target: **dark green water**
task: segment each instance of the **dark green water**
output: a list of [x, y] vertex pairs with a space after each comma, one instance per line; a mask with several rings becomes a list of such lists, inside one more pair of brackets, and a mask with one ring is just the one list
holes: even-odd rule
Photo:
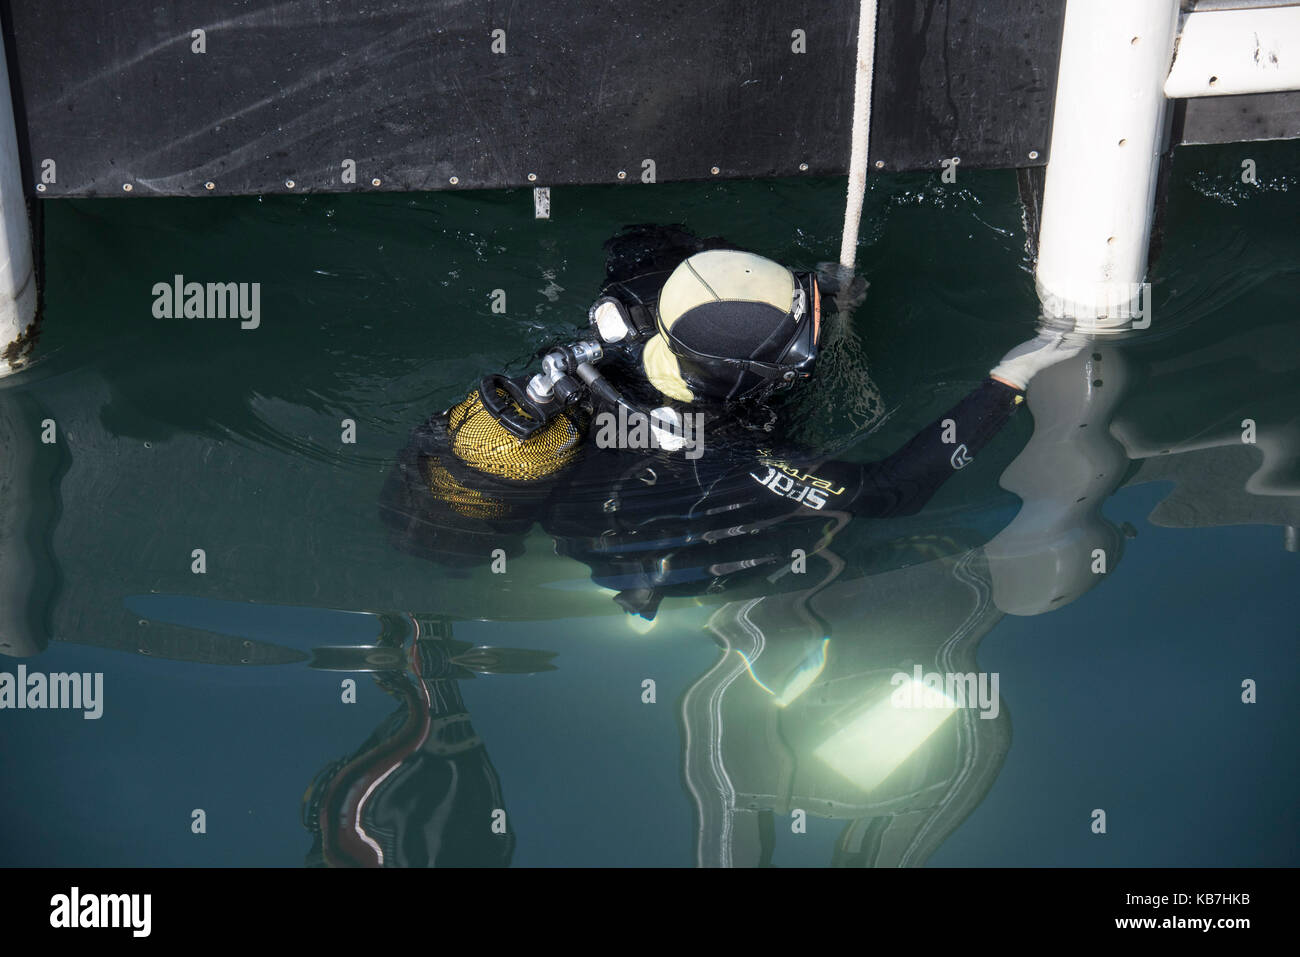
[[[420, 711], [415, 678], [311, 668], [311, 649], [407, 638], [411, 614], [467, 644], [554, 652], [554, 670], [438, 681], [455, 746], [407, 783], [388, 824], [444, 862], [531, 865], [851, 864], [1014, 865], [1296, 865], [1298, 554], [1284, 549], [1284, 527], [1300, 525], [1300, 146], [1259, 144], [1182, 150], [1173, 173], [1163, 253], [1154, 268], [1152, 328], [1099, 345], [1103, 375], [1085, 403], [1108, 439], [1061, 438], [1039, 479], [1065, 488], [1105, 449], [1105, 496], [1039, 539], [1069, 548], [1092, 535], [1107, 543], [1109, 567], [1067, 596], [1042, 590], [1048, 549], [993, 572], [983, 546], [1016, 517], [1020, 499], [998, 482], [1034, 433], [1037, 398], [887, 546], [838, 577], [818, 565], [812, 587], [833, 635], [812, 685], [785, 709], [766, 691], [819, 662], [823, 637], [794, 593], [668, 599], [651, 627], [628, 617], [539, 531], [504, 573], [442, 569], [393, 549], [375, 511], [382, 484], [410, 429], [491, 370], [523, 371], [538, 349], [579, 330], [603, 277], [602, 242], [627, 222], [681, 222], [804, 270], [837, 257], [844, 187], [841, 179], [556, 189], [551, 221], [534, 221], [528, 192], [46, 203], [45, 320], [34, 363], [0, 384], [6, 511], [28, 517], [5, 545], [31, 576], [4, 592], [36, 619], [0, 670], [103, 672], [103, 717], [89, 722], [77, 711], [0, 711], [2, 865], [302, 865], [314, 844], [299, 807], [317, 772], [399, 733], [386, 720]], [[796, 409], [799, 433], [812, 445], [864, 461], [888, 454], [973, 388], [1007, 349], [1033, 334], [1037, 305], [1013, 173], [963, 173], [955, 186], [921, 175], [873, 179], [858, 258], [871, 287]], [[818, 750], [843, 729], [907, 739], [856, 721], [912, 667], [1000, 676], [998, 718], [963, 712], [905, 751], [887, 777], [867, 783]], [[179, 273], [191, 281], [261, 282], [261, 323], [154, 318], [152, 286]], [[1053, 387], [1067, 406], [1080, 390], [1065, 374]], [[1257, 161], [1258, 183], [1239, 182], [1244, 157]], [[1257, 422], [1257, 443], [1240, 441], [1244, 418]], [[54, 444], [36, 441], [47, 418], [57, 425]], [[342, 420], [355, 421], [355, 445], [341, 442]], [[1257, 682], [1257, 703], [1242, 703], [1244, 680]], [[491, 312], [492, 291], [505, 290], [506, 313]], [[1094, 808], [1106, 811], [1106, 833], [1092, 833]], [[205, 549], [206, 573], [192, 573], [194, 548]], [[340, 700], [347, 677], [356, 680], [356, 703]], [[205, 811], [206, 834], [191, 831], [193, 810]], [[496, 809], [505, 811], [506, 835], [490, 830]], [[831, 548], [861, 535], [856, 521]]]

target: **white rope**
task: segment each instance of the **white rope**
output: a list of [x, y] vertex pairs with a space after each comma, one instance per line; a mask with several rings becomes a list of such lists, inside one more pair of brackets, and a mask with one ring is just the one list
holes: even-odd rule
[[877, 0], [861, 0], [852, 126], [852, 142], [845, 219], [840, 258], [841, 265], [849, 271], [854, 267], [859, 230], [866, 186], [874, 53], [877, 13]]

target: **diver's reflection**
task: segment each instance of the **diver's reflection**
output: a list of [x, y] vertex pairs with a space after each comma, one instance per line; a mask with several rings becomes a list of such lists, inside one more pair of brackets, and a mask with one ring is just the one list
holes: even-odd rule
[[[1040, 372], [1027, 394], [1035, 429], [1028, 445], [1003, 473], [1001, 484], [1023, 502], [1010, 521], [979, 522], [967, 514], [965, 541], [933, 534], [943, 523], [923, 513], [901, 528], [888, 561], [871, 563], [871, 539], [849, 534], [854, 524], [810, 556], [824, 569], [820, 582], [807, 589], [730, 602], [717, 610], [707, 625], [724, 652], [683, 699], [684, 776], [697, 812], [696, 863], [702, 866], [762, 866], [780, 862], [778, 837], [798, 813], [845, 822], [831, 863], [843, 866], [921, 866], [983, 799], [1000, 769], [1010, 744], [1010, 717], [991, 676], [977, 669], [977, 643], [1007, 613], [1036, 614], [1064, 606], [1098, 584], [1120, 561], [1125, 532], [1100, 514], [1101, 503], [1124, 479], [1128, 458], [1108, 429], [1128, 380], [1128, 366], [1117, 347], [1095, 345]], [[932, 676], [943, 682], [948, 694], [923, 685]], [[929, 546], [909, 557], [907, 543]]]
[[302, 822], [315, 837], [307, 865], [365, 867], [461, 867], [508, 866], [516, 844], [498, 777], [460, 695], [458, 683], [479, 674], [522, 674], [553, 670], [551, 652], [480, 647], [452, 638], [450, 622], [428, 616], [389, 616], [377, 645], [317, 648], [311, 666], [333, 671], [372, 672], [377, 686], [396, 701], [397, 709], [354, 753], [321, 769], [303, 799]]
[[1148, 519], [1154, 524], [1175, 527], [1267, 523], [1282, 527], [1284, 547], [1294, 551], [1300, 510], [1300, 418], [1295, 414], [1300, 331], [1292, 322], [1233, 335], [1194, 351], [1185, 348], [1142, 360], [1132, 340], [1100, 342], [1038, 374], [1027, 395], [1035, 433], [1000, 479], [1023, 502], [1013, 519], [985, 544], [937, 559], [845, 581], [835, 568], [845, 562], [822, 550], [830, 581], [805, 591], [734, 601], [717, 610], [708, 626], [724, 650], [712, 669], [693, 686], [682, 703], [686, 780], [697, 811], [697, 864], [721, 866], [778, 864], [780, 836], [795, 811], [846, 822], [831, 863], [849, 866], [921, 865], [981, 801], [998, 773], [1011, 739], [1007, 708], [938, 707], [932, 715], [895, 707], [896, 678], [922, 671], [948, 676], [977, 674], [976, 645], [1004, 614], [1038, 615], [1074, 602], [1114, 573], [1133, 526], [1118, 526], [1101, 514], [1101, 505], [1120, 485], [1160, 479], [1177, 483]]
[[683, 699], [684, 777], [697, 814], [696, 863], [700, 866], [762, 866], [780, 863], [778, 834], [789, 833], [798, 815], [846, 821], [831, 863], [843, 866], [919, 866], [982, 800], [999, 770], [1010, 743], [1010, 718], [996, 694], [964, 700], [927, 700], [925, 688], [911, 688], [916, 673], [966, 677], [977, 683], [976, 646], [1002, 615], [993, 603], [986, 565], [978, 548], [952, 555], [849, 581], [838, 581], [840, 558], [827, 551], [819, 555], [826, 578], [812, 589], [728, 603], [717, 610], [707, 626], [723, 650], [713, 668], [694, 684]]

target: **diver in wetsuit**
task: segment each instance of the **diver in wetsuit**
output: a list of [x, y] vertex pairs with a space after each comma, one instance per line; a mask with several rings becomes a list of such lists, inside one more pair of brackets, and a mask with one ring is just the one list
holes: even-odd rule
[[914, 515], [953, 473], [967, 465], [1013, 414], [1033, 374], [1080, 351], [1082, 339], [1049, 329], [1008, 353], [979, 386], [889, 458], [868, 464], [821, 460], [789, 442], [770, 404], [773, 395], [811, 377], [838, 287], [715, 239], [705, 240], [677, 227], [632, 227], [607, 243], [606, 284], [590, 313], [592, 337], [547, 352], [541, 373], [518, 379], [488, 375], [466, 399], [415, 429], [385, 488], [381, 510], [400, 548], [441, 563], [462, 566], [491, 562], [495, 549], [514, 557], [535, 522], [556, 541], [556, 551], [588, 564], [595, 582], [616, 591], [615, 600], [629, 612], [653, 619], [662, 598], [734, 590], [789, 561], [795, 547], [814, 555], [849, 518]]

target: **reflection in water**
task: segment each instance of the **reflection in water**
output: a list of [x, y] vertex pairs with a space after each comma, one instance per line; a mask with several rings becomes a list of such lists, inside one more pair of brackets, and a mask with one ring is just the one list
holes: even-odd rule
[[[1037, 377], [1028, 394], [1034, 435], [1002, 474], [1001, 483], [1024, 501], [1016, 515], [976, 505], [955, 522], [951, 507], [871, 524], [828, 510], [818, 517], [813, 536], [773, 542], [767, 535], [742, 536], [749, 549], [727, 564], [686, 562], [719, 597], [707, 629], [720, 648], [716, 662], [694, 682], [680, 703], [684, 781], [696, 814], [696, 863], [707, 867], [774, 864], [775, 832], [795, 812], [845, 822], [831, 863], [849, 866], [921, 865], [987, 794], [1009, 748], [1011, 715], [1002, 701], [899, 712], [891, 703], [901, 674], [978, 675], [977, 644], [1004, 614], [1040, 614], [1073, 601], [1119, 569], [1124, 533], [1100, 513], [1106, 497], [1119, 485], [1158, 480], [1177, 483], [1150, 517], [1158, 524], [1182, 527], [1247, 522], [1279, 525], [1292, 537], [1300, 519], [1296, 459], [1300, 334], [1294, 325], [1272, 325], [1187, 352], [1148, 360], [1134, 342], [1102, 342]], [[315, 837], [310, 863], [371, 866], [509, 863], [515, 837], [483, 825], [506, 806], [499, 780], [458, 693], [458, 683], [479, 674], [534, 673], [552, 668], [548, 653], [476, 647], [453, 639], [448, 621], [429, 616], [379, 615], [380, 636], [374, 644], [306, 649], [189, 627], [212, 614], [162, 609], [163, 595], [129, 601], [152, 626], [128, 642], [95, 634], [56, 637], [183, 661], [259, 665], [309, 661], [310, 667], [372, 676], [398, 708], [354, 753], [325, 767], [307, 792], [302, 819]], [[3, 425], [12, 438], [7, 464], [8, 502], [33, 501], [52, 485], [49, 463], [23, 451], [22, 428], [42, 411], [3, 396]], [[606, 536], [565, 547], [590, 556], [597, 579], [626, 588], [636, 575], [669, 567], [653, 547], [626, 580], [608, 571], [609, 556], [636, 536]], [[17, 658], [39, 653], [48, 635], [18, 602], [7, 602], [3, 636]], [[24, 585], [12, 549], [43, 547], [54, 511], [6, 509], [7, 524], [24, 515], [45, 522], [44, 533], [6, 536], [6, 589]], [[717, 523], [675, 518], [675, 530], [700, 542]], [[797, 574], [785, 557], [795, 541], [806, 546], [807, 566]], [[1254, 419], [1256, 443], [1242, 443], [1242, 419]], [[688, 544], [671, 540], [673, 556]]]
[[398, 710], [351, 755], [330, 764], [319, 773], [303, 799], [302, 820], [316, 838], [307, 862], [314, 865], [416, 867], [443, 866], [503, 866], [509, 864], [515, 843], [498, 778], [459, 694], [458, 682], [479, 674], [527, 674], [553, 669], [548, 652], [476, 647], [452, 638], [449, 621], [410, 615], [407, 629], [394, 629], [395, 616], [387, 616], [385, 631], [377, 646], [317, 648], [312, 666], [338, 671], [373, 672], [376, 684], [398, 702]]
[[0, 392], [0, 654], [15, 657], [35, 656], [45, 649], [51, 633], [51, 617], [59, 586], [59, 570], [51, 549], [54, 527], [59, 519], [61, 482], [72, 460], [64, 444], [57, 441], [58, 424], [43, 405], [32, 396], [9, 390]]
[[[1257, 258], [1248, 272], [1182, 277], [1202, 306], [1180, 323], [1158, 311], [1147, 337], [1105, 339], [1037, 375], [1019, 422], [990, 441], [971, 469], [955, 476], [950, 447], [907, 444], [910, 431], [952, 400], [886, 409], [881, 390], [860, 375], [862, 345], [884, 384], [886, 323], [828, 319], [828, 345], [840, 341], [856, 391], [828, 418], [872, 442], [881, 424], [897, 430], [885, 449], [911, 449], [884, 468], [843, 447], [825, 418], [802, 427], [807, 403], [777, 402], [778, 414], [816, 449], [808, 467], [772, 441], [757, 464], [723, 442], [698, 475], [616, 451], [609, 469], [581, 463], [546, 494], [516, 489], [495, 504], [478, 494], [431, 512], [431, 445], [407, 448], [396, 484], [380, 495], [402, 429], [462, 394], [428, 396], [426, 381], [455, 382], [539, 344], [537, 328], [519, 323], [527, 345], [439, 352], [442, 341], [384, 342], [394, 366], [368, 378], [336, 365], [324, 380], [290, 324], [268, 324], [251, 382], [186, 406], [201, 355], [144, 377], [131, 350], [92, 340], [108, 360], [31, 388], [9, 379], [0, 395], [0, 653], [15, 658], [57, 654], [72, 643], [203, 665], [305, 664], [372, 682], [395, 702], [395, 712], [353, 751], [320, 770], [302, 809], [315, 863], [338, 865], [508, 864], [515, 849], [515, 830], [492, 831], [493, 813], [530, 798], [535, 781], [495, 770], [460, 698], [460, 682], [480, 675], [547, 671], [547, 653], [478, 648], [452, 637], [446, 616], [494, 620], [593, 619], [593, 636], [616, 614], [666, 631], [679, 625], [678, 610], [704, 604], [717, 657], [692, 678], [679, 706], [684, 789], [694, 816], [694, 864], [734, 866], [785, 863], [778, 839], [797, 810], [842, 827], [830, 864], [850, 866], [922, 865], [986, 796], [1009, 751], [1012, 715], [990, 682], [974, 706], [899, 709], [895, 695], [914, 675], [979, 676], [978, 643], [1005, 615], [1040, 615], [1069, 605], [1123, 572], [1125, 540], [1135, 532], [1104, 515], [1108, 497], [1126, 486], [1157, 481], [1169, 489], [1148, 518], [1156, 526], [1275, 525], [1283, 547], [1300, 548], [1300, 327], [1279, 304], [1217, 320], [1237, 296], [1264, 295], [1279, 266]], [[247, 608], [436, 608], [437, 616], [349, 612], [378, 626], [380, 638], [327, 647], [276, 620], [256, 628], [216, 603]], [[866, 494], [863, 507], [788, 508], [797, 484], [848, 499], [884, 476], [907, 494]], [[976, 385], [983, 369], [951, 357], [937, 361], [933, 393], [954, 398]], [[326, 351], [362, 356], [373, 332], [341, 322], [328, 328]], [[456, 567], [437, 567], [393, 553], [373, 512], [379, 497], [403, 547], [425, 557], [455, 555]], [[342, 415], [357, 415], [365, 448], [338, 450], [334, 429]], [[218, 354], [231, 367], [249, 359], [243, 344], [220, 339]], [[479, 320], [467, 286], [445, 311]], [[208, 548], [209, 575], [190, 575], [187, 555]], [[758, 421], [737, 436], [766, 446], [771, 435]], [[44, 420], [57, 419], [58, 442], [41, 442]], [[398, 378], [408, 383], [397, 402], [382, 394]], [[509, 559], [502, 575], [490, 569], [497, 546]], [[501, 502], [519, 512], [516, 526], [494, 511]], [[904, 386], [929, 389], [908, 371]], [[873, 275], [873, 295], [892, 278]]]
[[1100, 512], [1105, 499], [1123, 482], [1127, 463], [1122, 445], [1108, 431], [1115, 411], [1125, 394], [1130, 375], [1123, 351], [1099, 341], [1073, 359], [1044, 371], [1033, 381], [1027, 400], [1035, 421], [1032, 438], [1001, 477], [1001, 485], [1019, 496], [1023, 503], [1015, 519], [985, 547], [997, 606], [1009, 614], [1037, 615], [1072, 602], [1102, 581], [1120, 563], [1125, 535]]
[[[1024, 502], [1016, 517], [987, 544], [958, 556], [803, 592], [730, 603], [717, 611], [708, 625], [724, 649], [714, 668], [691, 688], [682, 707], [687, 782], [697, 808], [699, 865], [771, 864], [775, 819], [799, 810], [848, 822], [836, 847], [835, 863], [858, 866], [920, 865], [983, 798], [999, 769], [1011, 738], [1006, 715], [937, 706], [909, 726], [889, 704], [893, 678], [919, 667], [948, 675], [976, 672], [975, 645], [1005, 612], [1033, 616], [1070, 603], [1114, 572], [1121, 558], [1124, 533], [1100, 513], [1105, 498], [1123, 482], [1175, 477], [1180, 484], [1151, 517], [1158, 525], [1281, 524], [1290, 543], [1300, 511], [1296, 464], [1300, 331], [1293, 325], [1268, 327], [1259, 334], [1272, 348], [1251, 348], [1237, 336], [1213, 348], [1155, 364], [1135, 402], [1122, 406], [1137, 377], [1122, 345], [1102, 343], [1036, 377], [1028, 396], [1035, 423], [1034, 436], [1001, 478]], [[801, 692], [792, 704], [771, 690], [793, 679]], [[821, 639], [812, 618], [850, 627]], [[1255, 447], [1243, 440], [1246, 413], [1256, 417]], [[1229, 372], [1235, 360], [1258, 366], [1244, 375]], [[863, 761], [883, 761], [879, 773], [862, 773]], [[818, 662], [814, 679], [806, 682], [811, 654]], [[1145, 460], [1134, 476], [1130, 459]]]
[[[973, 698], [954, 710], [929, 700], [920, 707], [896, 707], [901, 675], [910, 684], [916, 671], [956, 676], [976, 673], [977, 642], [1002, 616], [993, 602], [987, 570], [977, 549], [953, 557], [925, 562], [850, 581], [838, 581], [806, 591], [729, 603], [715, 611], [708, 627], [723, 649], [714, 667], [691, 687], [682, 704], [685, 776], [697, 812], [697, 863], [702, 866], [744, 866], [772, 864], [774, 818], [789, 822], [794, 811], [846, 822], [833, 861], [844, 866], [908, 866], [921, 864], [981, 800], [997, 774], [1010, 741], [1010, 718], [998, 701], [981, 711]], [[834, 623], [837, 635], [828, 641], [809, 626], [811, 616]], [[809, 652], [825, 658], [814, 679], [805, 685]], [[784, 704], [762, 686], [792, 688]], [[835, 575], [836, 556], [826, 554], [829, 576]], [[751, 669], [762, 676], [762, 683], [744, 680]]]
[[1294, 321], [1262, 325], [1186, 351], [1154, 358], [1149, 364], [1146, 380], [1118, 415], [1112, 429], [1130, 459], [1140, 463], [1134, 481], [1174, 480], [1177, 486], [1152, 514], [1151, 522], [1175, 528], [1230, 524], [1267, 524], [1296, 527], [1296, 498], [1300, 493], [1300, 331]]
[[[183, 626], [191, 618], [215, 617], [213, 610], [187, 599], [168, 596], [136, 596], [129, 603], [142, 614], [160, 614], [151, 631], [167, 636], [136, 649], [140, 654], [208, 664], [270, 665], [305, 661], [313, 669], [371, 677], [376, 687], [395, 700], [397, 708], [352, 754], [331, 762], [317, 774], [304, 796], [300, 817], [315, 839], [306, 860], [309, 865], [359, 867], [502, 866], [509, 864], [515, 841], [498, 777], [459, 693], [459, 682], [481, 675], [526, 675], [555, 670], [551, 652], [475, 645], [453, 638], [453, 623], [440, 616], [397, 613], [328, 612], [327, 616], [363, 619], [377, 626], [379, 633], [373, 644], [313, 646], [309, 653], [273, 642], [207, 632]], [[284, 640], [300, 642], [323, 617], [317, 609], [237, 607], [222, 609], [228, 621], [242, 614], [246, 628], [259, 620], [297, 623]], [[344, 700], [356, 701], [356, 686], [344, 691]]]

